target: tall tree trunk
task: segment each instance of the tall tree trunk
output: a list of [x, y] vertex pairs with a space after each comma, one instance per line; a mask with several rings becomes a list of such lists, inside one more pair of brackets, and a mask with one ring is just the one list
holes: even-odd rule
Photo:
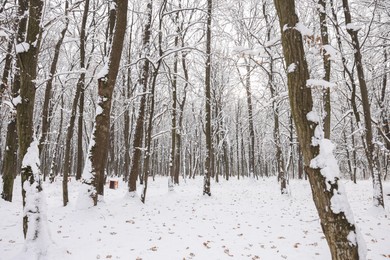
[[9, 122], [7, 127], [6, 146], [3, 162], [2, 168], [3, 190], [1, 194], [2, 199], [11, 202], [13, 197], [13, 188], [14, 184], [15, 174], [17, 170], [17, 148], [18, 146], [15, 140], [17, 140], [16, 122], [16, 118], [12, 117], [10, 122]]
[[52, 89], [54, 77], [57, 70], [57, 66], [60, 54], [60, 50], [66, 33], [68, 29], [69, 22], [68, 11], [69, 5], [69, 1], [65, 1], [65, 12], [64, 17], [65, 21], [65, 25], [55, 46], [54, 52], [54, 56], [50, 67], [49, 78], [46, 85], [43, 108], [42, 109], [42, 118], [41, 127], [42, 131], [41, 136], [39, 142], [39, 149], [41, 157], [42, 158], [43, 151], [47, 137], [50, 126], [51, 118], [51, 109], [49, 109], [52, 96]]
[[[36, 161], [32, 162], [24, 158], [27, 153], [30, 144], [33, 151], [33, 142], [34, 136], [33, 122], [34, 108], [36, 89], [36, 84], [38, 57], [40, 44], [39, 35], [41, 30], [40, 26], [43, 6], [43, 1], [39, 0], [32, 0], [27, 3], [27, 1], [19, 1], [21, 8], [25, 10], [28, 5], [28, 21], [21, 18], [19, 26], [22, 32], [25, 27], [26, 34], [25, 41], [20, 41], [19, 34], [17, 42], [21, 42], [17, 46], [17, 55], [20, 72], [20, 88], [19, 92], [21, 101], [17, 106], [17, 123], [19, 146], [19, 156], [24, 159], [21, 171], [23, 207], [27, 209], [23, 219], [23, 229], [24, 237], [30, 240], [36, 240], [39, 235], [39, 224], [41, 220], [40, 207], [40, 202], [35, 205], [31, 205], [31, 200], [27, 197], [32, 196], [42, 196], [42, 190], [39, 172], [39, 167], [35, 167]], [[30, 221], [37, 223], [29, 230], [28, 225]]]
[[80, 88], [79, 113], [78, 122], [77, 145], [77, 163], [76, 180], [80, 180], [82, 175], [83, 161], [83, 156], [84, 158], [83, 149], [83, 128], [84, 124], [83, 120], [84, 116], [84, 107], [85, 85], [85, 72], [86, 66], [85, 62], [86, 56], [86, 26], [89, 10], [90, 0], [85, 0], [84, 5], [83, 15], [80, 32], [80, 69], [82, 70], [77, 84], [77, 88]]
[[159, 52], [159, 59], [157, 65], [154, 69], [150, 95], [149, 97], [150, 105], [150, 112], [149, 116], [148, 129], [146, 135], [146, 139], [145, 143], [146, 149], [146, 154], [144, 164], [144, 187], [143, 192], [141, 196], [141, 202], [145, 203], [148, 184], [148, 180], [150, 173], [150, 163], [152, 154], [151, 153], [151, 146], [153, 125], [155, 102], [155, 92], [156, 82], [161, 64], [163, 60], [162, 58], [163, 54], [162, 46], [163, 36], [162, 31], [163, 19], [163, 15], [165, 11], [167, 2], [168, 1], [164, 0], [161, 5], [159, 12], [158, 48]]
[[[320, 23], [321, 37], [322, 45], [325, 46], [329, 45], [329, 38], [328, 29], [326, 21], [326, 4], [325, 0], [318, 0], [318, 11]], [[323, 120], [324, 122], [324, 136], [326, 139], [330, 139], [330, 133], [331, 115], [330, 92], [330, 87], [323, 89], [323, 99], [325, 115]], [[323, 63], [325, 74], [323, 79], [328, 82], [330, 81], [331, 66], [331, 62], [329, 58], [329, 53], [328, 55], [323, 47], [322, 52]]]
[[[276, 163], [278, 174], [278, 180], [280, 183], [281, 194], [287, 194], [287, 181], [284, 163], [282, 147], [280, 138], [279, 119], [279, 110], [278, 103], [276, 99], [277, 92], [274, 82], [274, 59], [270, 51], [267, 48], [266, 51], [269, 57], [270, 61], [269, 71], [267, 72], [268, 76], [268, 83], [271, 95], [273, 111], [274, 119], [274, 128], [273, 135], [276, 151], [275, 155], [276, 159]], [[267, 12], [266, 8], [266, 4], [264, 1], [263, 6], [263, 14], [265, 18], [267, 30], [267, 41], [271, 41], [271, 29], [272, 29]]]
[[[3, 188], [1, 196], [4, 200], [11, 202], [13, 195], [13, 190], [15, 174], [17, 167], [17, 159], [18, 161], [17, 151], [18, 147], [17, 140], [16, 107], [13, 107], [11, 113], [10, 111], [11, 117], [7, 127], [6, 141], [3, 162], [1, 169], [2, 169]], [[12, 54], [11, 54], [14, 42], [13, 43], [14, 37], [11, 37], [9, 40], [2, 78], [0, 85], [0, 108], [2, 105], [2, 97], [5, 90], [8, 89], [8, 83], [12, 65]], [[19, 89], [19, 84], [13, 83], [11, 91], [11, 96], [12, 98], [16, 97]]]
[[211, 196], [210, 183], [210, 176], [213, 175], [212, 160], [212, 127], [211, 123], [212, 119], [211, 102], [211, 36], [212, 8], [212, 0], [207, 0], [207, 17], [206, 40], [206, 53], [205, 76], [205, 130], [206, 146], [205, 165], [205, 169], [203, 190], [203, 194]]
[[248, 63], [246, 66], [246, 73], [247, 71], [245, 85], [247, 102], [248, 110], [249, 133], [250, 142], [249, 147], [249, 175], [254, 178], [256, 174], [255, 173], [255, 136], [253, 120], [253, 108], [252, 101], [251, 80], [251, 68], [249, 63], [250, 59], [247, 61]]
[[[124, 93], [126, 100], [126, 109], [124, 113], [124, 147], [125, 151], [124, 152], [124, 181], [128, 181], [129, 172], [130, 166], [130, 124], [130, 99], [133, 94], [134, 89], [131, 77], [131, 66], [129, 66], [127, 70], [126, 90]], [[131, 21], [129, 35], [128, 58], [127, 62], [131, 65], [131, 59], [132, 45], [133, 41], [132, 38], [134, 22], [134, 17], [132, 14], [132, 19]]]
[[[176, 163], [175, 160], [176, 156], [177, 140], [176, 141], [177, 134], [175, 133], [179, 130], [177, 130], [177, 98], [178, 100], [177, 93], [177, 84], [178, 62], [178, 53], [176, 52], [174, 56], [174, 68], [172, 82], [172, 100], [171, 123], [171, 149], [169, 165], [170, 173], [170, 189], [173, 190], [173, 184], [179, 184], [175, 182]], [[175, 38], [175, 46], [177, 49], [178, 45], [178, 34]], [[176, 16], [176, 22], [177, 20], [178, 12]]]
[[[326, 165], [319, 165], [315, 163], [319, 158], [319, 146], [312, 145], [312, 138], [318, 138], [320, 143], [328, 140], [321, 140], [320, 136], [315, 135], [315, 131], [317, 123], [308, 120], [307, 114], [312, 111], [313, 103], [311, 89], [306, 86], [306, 82], [309, 78], [309, 74], [303, 47], [302, 35], [295, 27], [299, 21], [295, 9], [295, 0], [274, 0], [275, 5], [279, 19], [280, 28], [282, 36], [282, 43], [284, 56], [287, 67], [294, 67], [294, 70], [288, 73], [288, 82], [290, 105], [297, 132], [299, 142], [302, 146], [305, 167], [308, 175], [313, 195], [313, 199], [320, 217], [321, 225], [331, 251], [332, 259], [336, 260], [355, 259], [359, 259], [358, 247], [360, 242], [357, 238], [356, 228], [354, 222], [352, 214], [349, 208], [346, 196], [341, 188], [337, 177], [326, 175]], [[343, 201], [342, 205], [336, 204], [336, 201]], [[322, 130], [317, 128], [317, 132]], [[365, 258], [362, 254], [360, 257]]]
[[347, 31], [351, 38], [352, 42], [352, 46], [354, 50], [354, 63], [356, 67], [361, 94], [361, 96], [364, 114], [365, 130], [366, 151], [368, 163], [368, 167], [371, 173], [373, 184], [373, 200], [374, 206], [379, 207], [384, 207], [383, 191], [382, 187], [381, 174], [381, 170], [379, 166], [379, 160], [375, 152], [375, 145], [373, 140], [373, 136], [371, 111], [369, 99], [369, 95], [364, 74], [364, 70], [362, 62], [361, 48], [358, 37], [358, 33], [355, 29], [350, 26], [352, 24], [351, 17], [348, 0], [343, 0], [343, 7], [345, 18], [345, 22], [347, 27]]
[[[177, 144], [175, 156], [174, 160], [175, 164], [174, 182], [175, 184], [179, 184], [179, 178], [181, 161], [182, 149], [182, 137], [184, 112], [184, 108], [186, 101], [187, 89], [189, 82], [189, 76], [187, 64], [186, 59], [186, 54], [182, 52], [182, 56], [181, 61], [184, 74], [184, 79], [185, 79], [183, 95], [184, 95], [182, 99], [179, 103], [178, 118], [178, 128], [176, 132], [176, 144]], [[182, 47], [184, 47], [184, 41], [182, 38]]]
[[12, 66], [12, 62], [13, 58], [12, 51], [14, 43], [14, 38], [12, 35], [8, 41], [7, 49], [7, 53], [5, 59], [3, 73], [2, 78], [0, 84], [0, 105], [2, 105], [3, 98], [4, 92], [8, 89], [8, 85], [9, 77], [11, 70]]
[[81, 88], [80, 89], [78, 85], [76, 91], [72, 106], [71, 115], [67, 129], [67, 131], [65, 143], [64, 158], [63, 165], [63, 179], [62, 183], [63, 193], [63, 206], [66, 206], [69, 201], [68, 194], [68, 179], [71, 172], [72, 161], [71, 160], [71, 151], [72, 147], [71, 147], [74, 129], [76, 117], [77, 107], [78, 101], [80, 96]]
[[148, 82], [150, 66], [149, 61], [145, 58], [149, 55], [150, 49], [150, 45], [152, 16], [152, 0], [149, 0], [147, 4], [147, 20], [144, 29], [143, 42], [144, 58], [142, 69], [142, 74], [141, 78], [139, 82], [142, 87], [142, 92], [139, 108], [138, 116], [136, 122], [135, 133], [134, 131], [133, 147], [134, 151], [133, 152], [132, 164], [130, 170], [130, 175], [128, 185], [130, 194], [136, 191], [136, 184], [138, 177], [138, 173], [140, 169], [140, 165], [142, 152], [142, 143], [144, 132], [143, 127], [145, 119], [146, 101], [146, 93], [148, 89]]
[[103, 190], [98, 190], [99, 185], [104, 181], [104, 171], [106, 167], [108, 152], [108, 145], [110, 129], [110, 120], [112, 97], [119, 69], [120, 62], [122, 54], [123, 45], [127, 24], [127, 15], [128, 1], [116, 1], [116, 7], [115, 30], [112, 42], [112, 47], [109, 53], [108, 62], [102, 70], [98, 79], [98, 101], [94, 128], [89, 145], [90, 149], [88, 155], [83, 174], [84, 192], [92, 199], [93, 205], [97, 205], [98, 193], [103, 194]]
[[[336, 37], [338, 46], [340, 51], [342, 63], [343, 65], [343, 76], [346, 82], [349, 78], [350, 84], [351, 95], [350, 100], [351, 104], [353, 113], [356, 121], [356, 123], [359, 129], [363, 126], [362, 125], [360, 114], [358, 110], [358, 105], [356, 101], [357, 93], [356, 94], [357, 88], [356, 82], [355, 80], [353, 71], [350, 70], [347, 65], [347, 60], [342, 50], [342, 37], [339, 24], [336, 10], [334, 5], [333, 0], [330, 0], [331, 9], [332, 13], [332, 17], [335, 25]], [[366, 147], [366, 144], [363, 135], [359, 135], [362, 141], [363, 146]], [[355, 137], [352, 134], [352, 136], [353, 141]], [[367, 156], [368, 155], [366, 151], [366, 158]], [[356, 152], [354, 149], [354, 153], [356, 154]], [[352, 124], [352, 119], [351, 122]], [[356, 172], [356, 167], [355, 170]]]
[[146, 199], [146, 195], [148, 186], [148, 180], [150, 173], [151, 150], [151, 144], [153, 125], [154, 108], [155, 104], [155, 100], [154, 96], [156, 81], [158, 74], [158, 69], [156, 69], [156, 70], [153, 74], [153, 80], [150, 94], [149, 98], [150, 106], [150, 110], [148, 126], [146, 133], [146, 137], [145, 142], [146, 150], [144, 163], [143, 174], [143, 186], [144, 184], [143, 191], [141, 197], [141, 203], [145, 203]]
[[[55, 147], [51, 161], [49, 176], [49, 179], [51, 183], [55, 181], [54, 180], [59, 171], [58, 170], [58, 158], [60, 158], [60, 148], [62, 151], [62, 145], [60, 145], [62, 135], [62, 131], [58, 131], [58, 133], [55, 144]], [[60, 102], [61, 109], [59, 127], [59, 129], [62, 129], [63, 123], [63, 117], [64, 111], [63, 113], [64, 102], [64, 98], [62, 93], [60, 97], [61, 103]]]

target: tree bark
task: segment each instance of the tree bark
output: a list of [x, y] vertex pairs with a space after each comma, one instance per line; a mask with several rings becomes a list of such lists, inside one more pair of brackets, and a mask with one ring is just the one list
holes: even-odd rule
[[[184, 84], [184, 91], [182, 100], [179, 102], [178, 119], [178, 128], [176, 132], [176, 144], [177, 144], [174, 162], [175, 162], [175, 166], [174, 181], [175, 184], [179, 184], [179, 176], [181, 167], [182, 143], [183, 120], [184, 107], [186, 102], [187, 89], [189, 80], [189, 76], [187, 64], [186, 59], [186, 54], [182, 52], [182, 66], [184, 74], [185, 83]], [[184, 47], [184, 41], [182, 38], [182, 47]]]
[[[280, 137], [279, 116], [279, 107], [278, 103], [276, 99], [277, 93], [276, 87], [274, 83], [274, 58], [268, 48], [265, 48], [266, 51], [270, 60], [269, 72], [267, 70], [268, 78], [268, 84], [270, 91], [271, 95], [273, 112], [274, 118], [274, 126], [273, 137], [275, 145], [275, 152], [278, 180], [280, 183], [281, 194], [287, 194], [287, 181], [282, 148]], [[263, 14], [265, 18], [267, 30], [267, 41], [271, 41], [271, 26], [267, 12], [266, 8], [266, 4], [264, 1], [263, 6]]]
[[[174, 58], [174, 64], [172, 83], [172, 99], [171, 122], [171, 149], [169, 165], [171, 181], [170, 185], [171, 185], [170, 189], [173, 189], [173, 184], [178, 184], [178, 179], [176, 183], [176, 180], [175, 175], [177, 170], [176, 167], [177, 166], [175, 161], [176, 157], [177, 142], [176, 138], [177, 136], [176, 132], [178, 131], [177, 126], [177, 98], [178, 100], [177, 91], [177, 84], [178, 62], [178, 53], [175, 53]], [[178, 35], [176, 35], [175, 40], [175, 46], [177, 49], [178, 45]], [[177, 18], [178, 14], [177, 12], [175, 20], [177, 23]]]
[[[330, 87], [323, 89], [323, 99], [325, 115], [323, 120], [324, 122], [324, 136], [326, 139], [330, 139], [330, 134], [331, 114], [330, 91]], [[320, 23], [321, 37], [322, 46], [329, 45], [329, 38], [328, 29], [326, 21], [326, 4], [325, 0], [318, 0], [319, 7], [318, 5], [318, 11]], [[323, 63], [325, 74], [323, 79], [328, 82], [330, 81], [331, 66], [331, 62], [329, 58], [329, 54], [327, 54], [324, 48], [320, 51], [322, 52]]]
[[13, 197], [13, 190], [15, 175], [16, 170], [17, 172], [17, 148], [18, 146], [16, 141], [17, 139], [17, 133], [16, 128], [17, 122], [15, 117], [12, 117], [10, 122], [9, 122], [7, 127], [6, 146], [3, 162], [2, 168], [3, 190], [0, 197], [5, 200], [11, 202]]
[[212, 0], [207, 0], [207, 22], [206, 27], [206, 53], [205, 76], [205, 132], [206, 144], [205, 165], [205, 169], [203, 191], [203, 195], [207, 194], [207, 195], [211, 196], [210, 183], [210, 178], [213, 174], [213, 170], [212, 166], [211, 155], [213, 147], [212, 146], [212, 134], [211, 117], [212, 113], [211, 108], [211, 36], [212, 8]]
[[[33, 121], [36, 87], [36, 83], [39, 48], [40, 46], [39, 35], [41, 30], [40, 26], [43, 6], [43, 0], [30, 0], [28, 5], [27, 1], [18, 1], [22, 8], [26, 10], [25, 5], [28, 6], [28, 20], [21, 19], [19, 25], [21, 29], [19, 33], [22, 33], [24, 27], [26, 28], [25, 47], [28, 43], [28, 48], [24, 48], [24, 51], [17, 53], [18, 62], [20, 70], [20, 93], [21, 102], [17, 106], [17, 125], [19, 141], [19, 154], [20, 158], [24, 158], [28, 149], [33, 142]], [[36, 185], [36, 192], [41, 192], [42, 190], [40, 179], [33, 171], [30, 165], [24, 165], [21, 170], [23, 207], [26, 207], [28, 193], [25, 189], [25, 182], [29, 182], [30, 186]], [[36, 209], [27, 209], [29, 214], [25, 214], [23, 218], [23, 229], [24, 237], [27, 238], [29, 218], [37, 218], [40, 220], [40, 213], [38, 205]], [[34, 240], [38, 237], [37, 230], [33, 230], [28, 233], [35, 234], [32, 236]], [[22, 42], [21, 38], [19, 34], [17, 42]]]
[[54, 52], [54, 56], [50, 67], [49, 78], [46, 84], [45, 95], [44, 102], [42, 110], [42, 123], [41, 121], [42, 131], [41, 136], [39, 142], [39, 147], [40, 155], [42, 155], [45, 144], [50, 126], [51, 119], [52, 113], [51, 109], [49, 109], [52, 96], [52, 89], [54, 77], [57, 70], [57, 66], [60, 54], [60, 50], [66, 33], [68, 29], [69, 22], [68, 11], [69, 5], [69, 1], [65, 1], [65, 12], [64, 17], [65, 21], [65, 25], [55, 46]]
[[[129, 66], [127, 70], [126, 91], [124, 91], [124, 95], [126, 99], [126, 109], [124, 113], [124, 147], [125, 151], [124, 152], [124, 181], [126, 182], [128, 181], [130, 166], [130, 124], [130, 99], [133, 94], [134, 89], [131, 77], [131, 67]], [[132, 36], [133, 32], [134, 22], [134, 16], [132, 16], [131, 25], [130, 23], [128, 54], [128, 61], [127, 59], [128, 64], [131, 64], [131, 56], [133, 40]]]
[[332, 259], [336, 260], [355, 259], [359, 259], [358, 249], [360, 241], [349, 241], [352, 234], [356, 239], [356, 228], [350, 213], [348, 208], [344, 207], [338, 211], [334, 209], [335, 205], [332, 204], [332, 199], [343, 197], [346, 203], [346, 197], [339, 188], [338, 178], [327, 179], [321, 172], [321, 168], [316, 168], [311, 166], [312, 161], [319, 153], [319, 147], [312, 145], [312, 139], [318, 123], [307, 120], [307, 114], [312, 110], [313, 104], [311, 89], [306, 86], [306, 82], [309, 78], [309, 74], [303, 47], [302, 35], [295, 27], [299, 21], [295, 11], [295, 0], [274, 0], [275, 5], [279, 19], [282, 36], [282, 43], [284, 56], [287, 67], [293, 66], [295, 70], [288, 73], [288, 84], [290, 104], [291, 109], [297, 132], [299, 142], [302, 146], [305, 168], [308, 175], [313, 195], [313, 199], [320, 217], [321, 225], [331, 251]]
[[77, 87], [75, 95], [72, 106], [71, 115], [67, 131], [65, 143], [64, 157], [63, 166], [63, 179], [62, 183], [63, 193], [63, 206], [66, 206], [69, 201], [68, 194], [68, 179], [69, 175], [70, 175], [72, 162], [71, 161], [71, 148], [72, 140], [74, 129], [76, 117], [77, 106], [80, 95], [81, 88]]
[[112, 96], [114, 89], [119, 68], [122, 52], [127, 23], [127, 15], [128, 1], [116, 1], [116, 8], [115, 31], [113, 36], [112, 45], [108, 59], [108, 64], [106, 64], [98, 80], [98, 95], [97, 112], [95, 118], [95, 123], [94, 130], [91, 137], [91, 142], [89, 154], [87, 159], [89, 162], [85, 164], [91, 167], [90, 169], [86, 168], [83, 174], [83, 183], [89, 186], [88, 191], [89, 195], [93, 201], [93, 205], [97, 205], [98, 194], [103, 194], [103, 190], [99, 190], [99, 186], [104, 180], [104, 171], [106, 167], [108, 152], [108, 145], [110, 129], [110, 116], [112, 101]]
[[247, 62], [246, 69], [247, 74], [246, 75], [245, 87], [246, 93], [247, 102], [248, 110], [249, 133], [250, 142], [249, 147], [249, 176], [255, 178], [255, 174], [257, 176], [255, 173], [255, 136], [253, 120], [253, 108], [252, 101], [251, 80], [251, 68], [249, 64], [250, 60], [250, 58]]
[[[13, 189], [15, 174], [17, 167], [17, 162], [18, 158], [17, 153], [18, 146], [17, 141], [17, 136], [16, 111], [16, 107], [11, 108], [10, 117], [11, 117], [7, 127], [7, 131], [5, 148], [3, 162], [2, 167], [3, 190], [0, 196], [5, 200], [11, 202], [13, 195]], [[13, 37], [9, 38], [8, 46], [5, 61], [2, 79], [0, 86], [0, 108], [2, 104], [2, 97], [5, 90], [8, 89], [8, 82], [11, 69], [12, 65], [12, 54], [11, 54], [13, 46]], [[13, 83], [11, 91], [11, 98], [16, 97], [19, 89], [19, 84]]]
[[167, 2], [168, 1], [164, 0], [161, 5], [159, 12], [159, 20], [158, 41], [159, 59], [157, 64], [154, 69], [152, 82], [151, 85], [151, 89], [149, 99], [150, 107], [150, 111], [147, 131], [145, 144], [146, 148], [146, 152], [144, 164], [144, 187], [143, 192], [141, 196], [141, 202], [145, 203], [148, 184], [148, 180], [150, 173], [150, 163], [152, 154], [151, 153], [151, 149], [152, 135], [154, 114], [155, 104], [155, 91], [156, 83], [160, 67], [163, 60], [162, 58], [163, 54], [162, 46], [163, 36], [162, 32], [163, 16], [166, 6]]
[[82, 175], [83, 161], [83, 124], [84, 112], [85, 80], [85, 72], [86, 66], [85, 62], [86, 54], [85, 47], [86, 49], [86, 24], [88, 16], [90, 0], [85, 0], [82, 20], [80, 32], [80, 69], [82, 70], [77, 84], [77, 88], [80, 88], [79, 109], [78, 125], [77, 144], [77, 163], [76, 180], [80, 180]]
[[144, 58], [142, 69], [142, 75], [139, 81], [142, 88], [142, 94], [140, 102], [138, 116], [136, 121], [136, 125], [134, 134], [133, 145], [133, 155], [132, 164], [130, 170], [130, 175], [128, 184], [129, 192], [132, 193], [136, 191], [136, 184], [138, 177], [140, 168], [140, 164], [142, 152], [142, 143], [144, 132], [143, 126], [145, 121], [146, 99], [147, 92], [148, 88], [148, 82], [150, 66], [149, 61], [146, 59], [149, 54], [150, 50], [150, 45], [152, 16], [152, 0], [147, 2], [147, 21], [144, 28], [143, 42]]

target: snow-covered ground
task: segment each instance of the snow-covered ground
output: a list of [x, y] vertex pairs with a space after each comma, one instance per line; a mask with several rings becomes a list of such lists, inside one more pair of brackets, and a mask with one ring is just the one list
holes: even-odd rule
[[[73, 180], [69, 183], [70, 191], [70, 204], [66, 207], [62, 207], [62, 190], [60, 181], [44, 184], [48, 207], [48, 218], [52, 241], [48, 249], [47, 259], [51, 260], [72, 259], [76, 260], [103, 259], [269, 259], [330, 259], [330, 255], [311, 196], [310, 188], [307, 181], [290, 181], [290, 196], [281, 196], [275, 178], [255, 181], [250, 179], [223, 181], [219, 184], [212, 182], [212, 197], [202, 196], [202, 178], [184, 181], [172, 192], [168, 192], [167, 178], [159, 177], [153, 183], [150, 179], [146, 205], [142, 204], [139, 199], [126, 196], [126, 184], [120, 181], [118, 190], [106, 189], [104, 200], [95, 207], [85, 210], [76, 210], [76, 200], [78, 195], [79, 183]], [[347, 194], [357, 223], [367, 244], [367, 259], [377, 260], [390, 258], [390, 217], [389, 210], [381, 214], [374, 212], [371, 206], [372, 183], [368, 181], [361, 181], [356, 185], [348, 181], [344, 181], [346, 185]], [[0, 200], [0, 260], [13, 259], [23, 249], [22, 218], [22, 208], [19, 177], [15, 185], [14, 202], [10, 203]], [[386, 204], [390, 208], [390, 197], [386, 195]], [[390, 191], [388, 182], [385, 186], [386, 193]]]

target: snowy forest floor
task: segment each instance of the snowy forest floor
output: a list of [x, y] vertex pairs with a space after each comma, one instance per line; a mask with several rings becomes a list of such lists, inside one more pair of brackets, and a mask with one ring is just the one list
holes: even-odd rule
[[[70, 193], [70, 204], [66, 207], [62, 207], [62, 191], [60, 179], [53, 184], [45, 183], [44, 188], [47, 199], [49, 229], [53, 240], [48, 250], [48, 259], [56, 260], [69, 259], [79, 260], [106, 259], [276, 259], [330, 259], [330, 253], [321, 229], [318, 216], [315, 210], [308, 181], [290, 181], [290, 196], [281, 196], [275, 178], [256, 180], [249, 179], [212, 182], [212, 197], [202, 196], [202, 178], [184, 181], [172, 192], [168, 192], [167, 178], [159, 177], [154, 181], [150, 180], [146, 204], [142, 204], [139, 199], [126, 196], [127, 185], [120, 181], [118, 190], [106, 189], [104, 199], [98, 206], [85, 210], [77, 210], [75, 206], [78, 193], [79, 183], [73, 180], [69, 183]], [[355, 186], [351, 181], [343, 180], [357, 224], [367, 244], [367, 260], [390, 259], [390, 215], [388, 209], [380, 214], [372, 209], [372, 186], [370, 181], [360, 181]], [[20, 182], [19, 177], [15, 184], [14, 202], [10, 203], [0, 200], [0, 260], [12, 259], [23, 249], [22, 218], [22, 205], [20, 191]], [[385, 192], [390, 194], [390, 183], [384, 183]], [[390, 208], [390, 197], [386, 195], [386, 205]]]

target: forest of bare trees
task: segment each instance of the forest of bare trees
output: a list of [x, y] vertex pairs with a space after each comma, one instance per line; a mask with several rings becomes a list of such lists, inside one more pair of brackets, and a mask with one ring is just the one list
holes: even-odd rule
[[[373, 204], [381, 208], [385, 207], [382, 182], [389, 178], [390, 164], [390, 85], [390, 3], [384, 0], [363, 1], [333, 0], [304, 1], [300, 0], [223, 1], [155, 0], [142, 1], [100, 0], [0, 0], [0, 163], [2, 199], [12, 202], [15, 178], [21, 178], [23, 185], [23, 205], [42, 190], [42, 182], [62, 181], [63, 207], [69, 203], [68, 186], [71, 177], [83, 182], [78, 201], [97, 206], [99, 196], [103, 196], [107, 177], [115, 176], [127, 182], [129, 193], [134, 195], [138, 184], [142, 184], [141, 201], [147, 203], [147, 183], [156, 176], [166, 176], [170, 191], [187, 179], [204, 178], [204, 188], [198, 192], [212, 196], [214, 183], [222, 179], [241, 178], [278, 178], [280, 193], [289, 194], [289, 179], [308, 179], [324, 233], [334, 259], [359, 259], [359, 244], [350, 244], [350, 233], [355, 231], [355, 224], [347, 215], [346, 210], [331, 211], [333, 196], [344, 196], [339, 184], [340, 178], [354, 181], [371, 179]], [[333, 154], [338, 163], [340, 173], [325, 174], [329, 162], [319, 160], [332, 141], [335, 146]], [[28, 236], [28, 217], [39, 221], [39, 202], [24, 217], [24, 236], [33, 239], [40, 233], [36, 230], [32, 236]]]

